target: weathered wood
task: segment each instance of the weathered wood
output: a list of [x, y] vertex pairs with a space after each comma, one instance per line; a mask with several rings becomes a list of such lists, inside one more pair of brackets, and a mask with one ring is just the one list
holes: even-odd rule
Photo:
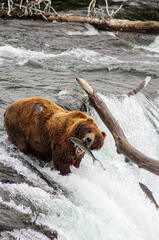
[[[36, 19], [41, 19], [47, 21], [69, 22], [76, 22], [84, 24], [87, 23], [92, 25], [96, 28], [100, 30], [111, 31], [118, 32], [116, 31], [128, 32], [149, 33], [153, 33], [158, 34], [159, 32], [159, 22], [155, 21], [131, 21], [123, 19], [119, 19], [109, 18], [103, 20], [96, 18], [84, 17], [68, 15], [63, 15], [63, 16], [59, 14], [51, 7], [54, 10], [55, 16], [51, 15], [53, 13], [49, 11], [47, 12], [46, 12], [37, 8], [37, 12], [34, 3], [35, 5], [34, 1], [31, 5], [28, 5], [29, 3], [23, 8], [21, 9], [19, 5], [12, 6], [12, 11], [1, 9], [0, 10], [0, 18], [8, 18], [15, 19], [13, 18], [25, 19], [29, 18]], [[26, 8], [27, 12], [23, 10]]]
[[74, 22], [83, 23], [88, 23], [101, 30], [112, 31], [134, 32], [147, 33], [153, 32], [155, 33], [159, 32], [159, 22], [155, 21], [133, 21], [118, 19], [111, 19], [101, 20], [97, 18], [79, 17], [66, 15], [62, 16], [58, 15], [59, 16], [51, 16], [47, 18], [49, 22], [50, 21], [67, 22]]
[[151, 79], [152, 78], [148, 76], [144, 79], [145, 80], [141, 82], [138, 87], [134, 89], [127, 94], [129, 97], [136, 94], [141, 91], [141, 90], [147, 86]]
[[110, 131], [115, 141], [117, 150], [117, 153], [125, 155], [127, 159], [137, 164], [139, 168], [143, 168], [157, 175], [159, 175], [159, 161], [156, 160], [149, 157], [148, 157], [131, 145], [128, 141], [124, 133], [119, 125], [117, 121], [111, 113], [106, 105], [103, 101], [97, 94], [93, 89], [93, 93], [92, 91], [92, 87], [91, 86], [89, 91], [89, 85], [82, 79], [78, 78], [76, 79], [81, 86], [86, 92], [88, 95], [91, 104], [95, 109], [99, 115], [104, 124], [105, 124]]

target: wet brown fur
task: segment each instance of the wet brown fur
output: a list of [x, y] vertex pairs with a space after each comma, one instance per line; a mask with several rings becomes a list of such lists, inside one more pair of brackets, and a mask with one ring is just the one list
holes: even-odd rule
[[38, 97], [32, 97], [30, 98], [26, 98], [15, 102], [8, 106], [4, 115], [4, 125], [8, 134], [8, 139], [18, 147], [22, 152], [27, 153], [31, 151], [37, 155], [42, 156], [45, 161], [48, 158], [52, 159], [53, 165], [55, 169], [59, 170], [61, 174], [65, 175], [71, 172], [70, 169], [70, 165], [74, 165], [75, 167], [79, 167], [81, 160], [85, 154], [83, 153], [78, 156], [75, 154], [75, 150], [74, 145], [70, 140], [70, 136], [82, 139], [90, 132], [94, 135], [94, 141], [90, 148], [91, 150], [95, 149], [99, 149], [103, 146], [104, 140], [106, 134], [100, 131], [93, 119], [88, 117], [87, 115], [82, 112], [78, 111], [69, 111], [65, 110], [57, 105], [51, 101]]

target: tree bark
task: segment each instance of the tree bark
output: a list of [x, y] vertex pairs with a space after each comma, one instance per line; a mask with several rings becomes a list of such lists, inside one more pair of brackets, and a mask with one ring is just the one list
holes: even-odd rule
[[57, 15], [59, 16], [51, 16], [47, 18], [49, 22], [50, 21], [67, 22], [73, 22], [84, 23], [88, 23], [101, 30], [110, 31], [117, 31], [130, 32], [149, 33], [159, 33], [159, 22], [155, 21], [133, 21], [118, 19], [114, 19], [102, 20], [95, 18], [79, 17], [66, 15], [64, 16]]
[[117, 121], [111, 113], [106, 105], [103, 101], [92, 88], [85, 80], [78, 78], [77, 77], [77, 81], [80, 85], [86, 92], [88, 95], [91, 104], [95, 109], [99, 115], [104, 124], [105, 124], [110, 131], [115, 141], [116, 145], [117, 153], [125, 155], [127, 159], [133, 162], [139, 166], [137, 167], [143, 168], [159, 176], [159, 161], [148, 157], [131, 145], [124, 134]]

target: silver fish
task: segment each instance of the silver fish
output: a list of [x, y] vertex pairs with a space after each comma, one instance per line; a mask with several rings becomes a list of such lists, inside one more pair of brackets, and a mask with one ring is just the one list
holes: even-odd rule
[[153, 196], [152, 192], [149, 190], [147, 186], [140, 182], [139, 183], [139, 184], [142, 190], [150, 200], [153, 204], [154, 202], [154, 204], [157, 210], [159, 207], [159, 206], [156, 201], [154, 197]]
[[92, 159], [94, 164], [95, 161], [98, 161], [103, 169], [105, 170], [105, 169], [101, 162], [99, 162], [101, 161], [97, 159], [93, 154], [82, 141], [74, 137], [70, 137], [70, 140], [76, 145], [84, 152], [87, 153]]

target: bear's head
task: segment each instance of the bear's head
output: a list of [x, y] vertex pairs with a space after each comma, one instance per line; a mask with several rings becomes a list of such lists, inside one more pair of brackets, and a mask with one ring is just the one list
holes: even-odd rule
[[103, 146], [105, 137], [106, 137], [106, 133], [105, 132], [101, 132], [92, 118], [88, 118], [80, 123], [76, 129], [75, 133], [75, 137], [79, 139], [91, 150], [97, 150], [101, 148]]

